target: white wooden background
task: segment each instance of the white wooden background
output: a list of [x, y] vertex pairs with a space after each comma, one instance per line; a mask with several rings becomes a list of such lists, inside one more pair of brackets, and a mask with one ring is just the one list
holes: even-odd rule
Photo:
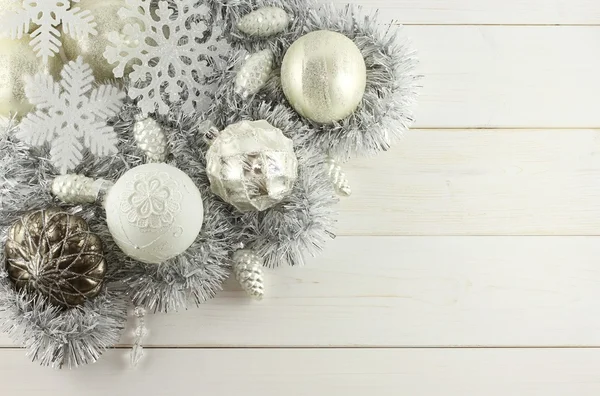
[[[127, 349], [110, 350], [98, 364], [74, 371], [57, 372], [35, 366], [5, 336], [0, 336], [0, 393], [8, 395], [245, 395], [441, 395], [450, 396], [541, 395], [598, 396], [600, 389], [600, 0], [353, 0], [358, 3], [381, 8], [386, 19], [401, 21], [419, 52], [424, 80], [416, 126], [401, 145], [375, 159], [353, 161], [348, 169], [355, 195], [342, 203], [338, 237], [324, 254], [305, 267], [269, 272], [269, 296], [261, 303], [249, 302], [233, 284], [216, 299], [200, 308], [176, 315], [151, 317], [148, 357], [136, 371], [127, 367]], [[124, 349], [131, 341], [130, 334], [121, 341]]]

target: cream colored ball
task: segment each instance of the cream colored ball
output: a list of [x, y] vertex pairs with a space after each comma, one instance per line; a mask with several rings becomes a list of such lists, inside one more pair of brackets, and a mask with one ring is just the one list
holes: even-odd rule
[[367, 75], [365, 61], [359, 49], [353, 41], [342, 34], [330, 31], [315, 31], [304, 36], [293, 43], [285, 54], [281, 69], [281, 82], [283, 90], [289, 102], [299, 114], [318, 123], [327, 124], [346, 118], [356, 110], [361, 102], [365, 92]]
[[203, 204], [201, 195], [195, 184], [185, 173], [174, 167], [163, 163], [142, 165], [128, 171], [117, 181], [107, 194], [105, 205], [108, 228], [115, 241], [124, 253], [142, 262], [159, 264], [182, 253], [190, 247], [200, 233], [203, 220]]
[[59, 74], [62, 64], [58, 55], [53, 57], [48, 58], [48, 63], [44, 64], [41, 57], [37, 57], [29, 42], [31, 38], [29, 35], [25, 35], [21, 40], [13, 40], [9, 38], [0, 38], [0, 115], [5, 116], [12, 114], [16, 114], [20, 119], [35, 107], [26, 99], [24, 76], [29, 75], [35, 75], [39, 73], [44, 73], [49, 74], [56, 78]]
[[[126, 24], [134, 24], [139, 22], [131, 18], [124, 19], [118, 15], [118, 11], [126, 6], [124, 0], [83, 0], [74, 5], [84, 11], [88, 11], [93, 15], [96, 26], [97, 35], [91, 35], [75, 39], [70, 35], [63, 34], [62, 39], [64, 51], [69, 60], [76, 60], [78, 56], [82, 56], [85, 62], [93, 68], [95, 79], [101, 83], [114, 78], [113, 70], [116, 65], [112, 65], [105, 59], [104, 53], [108, 45], [112, 45], [108, 39], [109, 34], [112, 32], [120, 33]], [[126, 72], [127, 76], [132, 70], [133, 62], [127, 65]]]

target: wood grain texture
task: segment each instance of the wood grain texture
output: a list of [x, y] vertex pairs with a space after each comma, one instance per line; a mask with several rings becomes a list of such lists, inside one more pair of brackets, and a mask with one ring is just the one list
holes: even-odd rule
[[407, 26], [404, 31], [412, 40], [421, 62], [419, 72], [424, 75], [416, 118], [416, 126], [428, 128], [459, 128], [463, 127], [492, 128], [502, 127], [537, 128], [541, 127], [564, 128], [600, 127], [600, 113], [597, 109], [600, 102], [600, 79], [597, 74], [600, 69], [600, 26], [572, 27], [492, 26]]
[[597, 369], [600, 364], [600, 349], [527, 349], [517, 350], [495, 349], [367, 349], [294, 350], [280, 349], [233, 349], [223, 350], [197, 349], [193, 350], [150, 350], [142, 366], [135, 370], [128, 368], [125, 362], [127, 352], [120, 350], [112, 351], [98, 364], [73, 371], [58, 372], [28, 363], [19, 350], [0, 350], [0, 380], [4, 394], [23, 396], [53, 395], [70, 396], [119, 396], [142, 395], [150, 396], [207, 394], [214, 396], [248, 395], [253, 396], [360, 395], [395, 396], [402, 394], [413, 396], [443, 395], [448, 396], [482, 395], [489, 396], [523, 395], [530, 396], [597, 396], [600, 391], [600, 377]]
[[[581, 25], [594, 24], [600, 24], [600, 9], [596, 0], [372, 0], [368, 1], [362, 0], [335, 0], [335, 3], [341, 5], [349, 3], [380, 9], [382, 17], [387, 21], [395, 21], [405, 24], [436, 24], [440, 25], [457, 24], [474, 24], [531, 25], [548, 24], [552, 25], [569, 24]], [[331, 0], [321, 0], [326, 3]]]
[[[330, 347], [533, 346], [600, 346], [600, 316], [593, 313], [600, 312], [600, 238], [585, 237], [343, 237], [333, 242], [323, 255], [304, 268], [283, 268], [267, 273], [267, 297], [261, 302], [251, 301], [231, 283], [217, 298], [199, 308], [176, 314], [151, 316], [147, 319], [150, 330], [147, 345], [167, 347]], [[11, 342], [3, 335], [0, 344], [11, 347]], [[129, 331], [122, 343], [131, 343]]]
[[351, 198], [342, 200], [338, 231], [344, 235], [600, 235], [600, 130], [412, 130], [404, 140], [390, 151], [373, 158], [352, 161], [346, 166], [349, 179], [354, 192]]

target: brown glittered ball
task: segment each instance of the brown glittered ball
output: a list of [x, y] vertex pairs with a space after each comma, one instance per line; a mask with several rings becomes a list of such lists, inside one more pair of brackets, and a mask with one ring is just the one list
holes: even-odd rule
[[5, 246], [5, 263], [9, 278], [18, 290], [29, 292], [37, 292], [49, 298], [52, 303], [69, 308], [80, 305], [99, 294], [103, 284], [107, 268], [103, 252], [103, 245], [101, 239], [89, 230], [89, 226], [83, 218], [53, 208], [29, 212], [24, 215], [10, 228]]

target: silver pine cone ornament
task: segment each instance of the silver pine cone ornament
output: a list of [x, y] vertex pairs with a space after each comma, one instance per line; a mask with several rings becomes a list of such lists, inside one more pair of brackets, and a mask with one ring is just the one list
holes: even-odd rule
[[276, 7], [262, 7], [244, 16], [239, 22], [237, 26], [242, 32], [250, 36], [265, 37], [271, 36], [282, 32], [287, 28], [291, 21], [290, 16], [283, 9]]
[[134, 138], [139, 148], [143, 151], [146, 156], [147, 162], [154, 163], [158, 163], [165, 162], [168, 154], [167, 145], [167, 139], [164, 131], [157, 121], [149, 117], [145, 118], [140, 115], [136, 119], [133, 130]]
[[325, 164], [328, 177], [332, 183], [336, 191], [340, 196], [349, 197], [352, 193], [348, 180], [345, 173], [342, 168], [338, 161], [331, 157], [328, 157]]
[[53, 182], [51, 188], [53, 195], [65, 203], [74, 204], [95, 203], [102, 200], [108, 190], [114, 183], [101, 179], [97, 180], [80, 175], [74, 174], [68, 174], [56, 177]]
[[103, 245], [101, 239], [89, 230], [87, 222], [81, 217], [64, 212], [59, 209], [48, 209], [29, 212], [23, 216], [10, 228], [5, 246], [5, 265], [9, 277], [16, 289], [29, 293], [36, 292], [46, 297], [54, 304], [69, 308], [80, 305], [99, 294], [103, 285], [107, 268], [103, 252]]
[[256, 299], [261, 300], [264, 295], [264, 284], [263, 261], [254, 251], [243, 249], [235, 252], [233, 256], [233, 271], [236, 279], [247, 294]]

